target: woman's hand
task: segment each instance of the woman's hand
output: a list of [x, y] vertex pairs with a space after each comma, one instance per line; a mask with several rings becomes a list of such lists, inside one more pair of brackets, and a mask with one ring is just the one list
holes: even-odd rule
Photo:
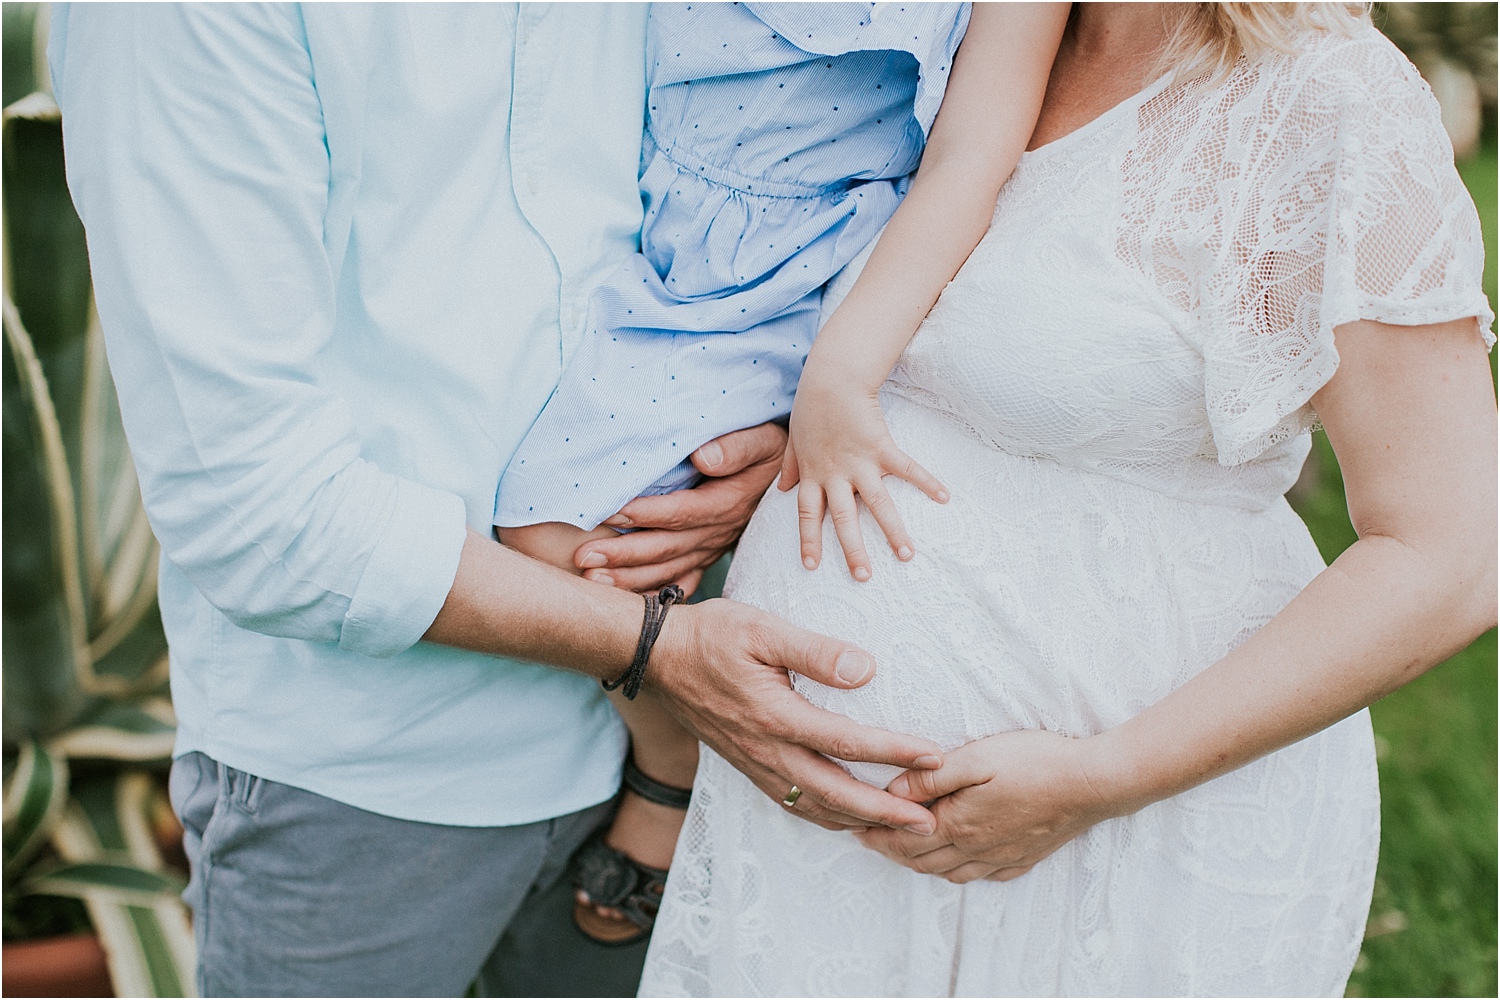
[[1098, 822], [1133, 810], [1106, 794], [1101, 784], [1091, 778], [1097, 744], [1087, 739], [1074, 739], [1039, 730], [1021, 730], [977, 740], [947, 754], [941, 769], [907, 772], [893, 780], [888, 791], [913, 801], [928, 802], [938, 825], [930, 837], [893, 829], [873, 829], [857, 835], [862, 843], [914, 871], [935, 874], [957, 884], [984, 878], [1006, 881], [1026, 873], [1032, 866]]
[[825, 511], [831, 516], [851, 574], [858, 581], [870, 580], [871, 568], [859, 525], [856, 494], [864, 500], [899, 560], [910, 560], [915, 549], [881, 479], [893, 474], [911, 483], [938, 502], [946, 503], [950, 494], [936, 478], [896, 446], [889, 433], [875, 389], [865, 389], [808, 368], [799, 386], [791, 417], [791, 429], [778, 487], [784, 491], [798, 486], [798, 511], [802, 561], [809, 570], [817, 568], [821, 558], [822, 525]]

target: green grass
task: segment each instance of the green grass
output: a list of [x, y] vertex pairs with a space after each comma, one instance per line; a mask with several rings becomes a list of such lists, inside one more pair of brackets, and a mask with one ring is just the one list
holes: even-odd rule
[[[1496, 635], [1493, 629], [1457, 656], [1372, 707], [1379, 759], [1382, 802], [1382, 844], [1371, 921], [1373, 936], [1368, 936], [1349, 986], [1349, 996], [1495, 996], [1497, 990]], [[1295, 504], [1327, 559], [1332, 560], [1356, 539], [1349, 522], [1338, 467], [1324, 435], [1315, 437], [1312, 486], [1299, 492]], [[1492, 144], [1460, 168], [1481, 215], [1487, 251], [1485, 288], [1493, 304], [1496, 292], [1496, 150]]]

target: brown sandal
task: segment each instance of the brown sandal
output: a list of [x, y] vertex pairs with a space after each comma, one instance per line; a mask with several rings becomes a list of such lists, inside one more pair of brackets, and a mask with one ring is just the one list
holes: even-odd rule
[[[614, 946], [625, 946], [642, 940], [651, 932], [664, 892], [668, 871], [645, 865], [605, 843], [605, 829], [593, 834], [574, 856], [574, 885], [588, 897], [588, 902], [578, 901], [574, 907], [574, 920], [580, 931], [597, 943]], [[648, 801], [674, 809], [687, 810], [692, 790], [678, 788], [655, 781], [639, 770], [632, 760], [626, 760], [622, 782], [626, 788]], [[620, 910], [631, 927], [622, 928], [618, 919], [599, 915], [597, 905]]]

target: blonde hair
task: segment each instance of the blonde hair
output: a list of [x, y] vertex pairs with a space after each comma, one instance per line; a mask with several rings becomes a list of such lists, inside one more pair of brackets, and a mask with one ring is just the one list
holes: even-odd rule
[[1179, 78], [1207, 72], [1216, 78], [1225, 76], [1242, 55], [1250, 59], [1272, 53], [1296, 53], [1302, 36], [1313, 31], [1330, 31], [1347, 34], [1358, 24], [1369, 22], [1369, 2], [1196, 2], [1182, 5], [1188, 9], [1182, 13], [1161, 58], [1160, 72], [1175, 69]]

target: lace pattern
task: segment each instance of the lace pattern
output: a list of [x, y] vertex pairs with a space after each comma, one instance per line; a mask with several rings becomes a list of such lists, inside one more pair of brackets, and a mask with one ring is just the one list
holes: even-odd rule
[[[1275, 616], [1324, 566], [1314, 544], [1283, 498], [1306, 456], [1311, 396], [1336, 370], [1332, 328], [1360, 317], [1407, 324], [1491, 316], [1478, 287], [1482, 258], [1473, 209], [1458, 182], [1430, 93], [1390, 44], [1370, 28], [1351, 38], [1315, 35], [1302, 55], [1240, 65], [1221, 85], [1163, 81], [1069, 136], [1027, 155], [999, 197], [993, 225], [915, 336], [881, 396], [895, 440], [948, 485], [952, 501], [937, 506], [901, 482], [887, 480], [918, 554], [906, 564], [872, 543], [873, 580], [854, 584], [835, 555], [810, 574], [799, 565], [795, 497], [770, 490], [742, 539], [726, 593], [872, 651], [880, 671], [866, 688], [842, 692], [794, 677], [808, 701], [872, 725], [926, 735], [948, 749], [993, 733], [1033, 727], [1081, 737], [1118, 725], [1224, 656]], [[1368, 715], [1363, 712], [1258, 762], [1128, 817], [1101, 823], [1013, 882], [957, 885], [902, 869], [844, 836], [798, 821], [713, 754], [705, 753], [648, 959], [642, 995], [1340, 995], [1359, 949], [1378, 853], [1378, 787]], [[859, 764], [850, 773], [881, 786], [892, 769]], [[853, 282], [847, 273], [830, 286], [826, 311]], [[832, 526], [825, 526], [825, 552], [838, 553]]]

